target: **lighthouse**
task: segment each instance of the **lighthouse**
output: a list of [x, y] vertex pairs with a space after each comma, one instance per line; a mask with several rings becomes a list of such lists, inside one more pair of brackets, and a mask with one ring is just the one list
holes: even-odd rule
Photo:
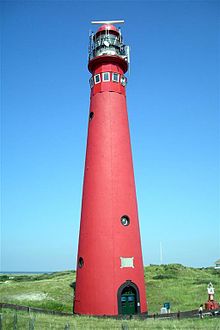
[[147, 308], [144, 275], [136, 194], [129, 129], [126, 100], [126, 89], [127, 79], [125, 75], [129, 65], [129, 47], [124, 44], [121, 32], [115, 25], [124, 21], [101, 21], [91, 23], [100, 24], [96, 32], [90, 35], [88, 69], [91, 74], [90, 81], [90, 107], [88, 119], [88, 131], [86, 157], [85, 164], [80, 228], [78, 248], [76, 282], [73, 313], [92, 315], [114, 315], [147, 313]]

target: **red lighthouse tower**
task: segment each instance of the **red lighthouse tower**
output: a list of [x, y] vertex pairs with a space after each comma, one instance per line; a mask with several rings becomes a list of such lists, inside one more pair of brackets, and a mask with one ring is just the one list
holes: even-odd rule
[[124, 75], [128, 69], [129, 61], [129, 47], [124, 45], [120, 30], [113, 25], [120, 21], [94, 22], [102, 25], [95, 34], [90, 35], [89, 59], [88, 68], [91, 73], [90, 84], [91, 89], [87, 147], [86, 156], [82, 202], [81, 220], [78, 251], [76, 286], [74, 304], [74, 313], [96, 315], [111, 315], [145, 313], [147, 309], [139, 225], [129, 130], [126, 102], [126, 84], [127, 80]]

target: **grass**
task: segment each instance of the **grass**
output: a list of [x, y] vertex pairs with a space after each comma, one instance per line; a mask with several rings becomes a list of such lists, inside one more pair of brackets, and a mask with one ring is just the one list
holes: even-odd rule
[[[197, 309], [199, 305], [207, 301], [207, 286], [211, 280], [215, 288], [215, 300], [220, 301], [220, 270], [216, 270], [212, 268], [203, 268], [199, 269], [187, 267], [177, 264], [172, 264], [168, 265], [151, 265], [145, 268], [145, 277], [147, 288], [147, 296], [149, 313], [158, 313], [164, 302], [170, 301], [171, 305], [171, 312], [183, 311]], [[75, 280], [76, 273], [73, 271], [66, 271], [49, 274], [17, 275], [12, 275], [5, 274], [0, 276], [0, 290], [1, 302], [42, 308], [60, 311], [72, 312], [73, 294], [73, 289], [71, 285]], [[39, 314], [30, 314], [23, 312], [17, 312], [18, 320], [18, 329], [27, 329], [29, 326], [29, 322], [35, 322], [35, 329], [64, 329], [65, 325], [70, 324], [72, 329], [96, 329], [100, 328], [119, 329], [125, 328], [132, 329], [220, 329], [219, 323], [219, 318], [209, 318], [202, 320], [197, 319], [171, 320], [155, 320], [148, 319], [143, 321], [139, 320], [133, 320], [125, 321], [82, 316], [66, 317], [62, 317]], [[4, 309], [3, 312], [3, 329], [13, 329], [13, 325], [15, 312]]]
[[37, 307], [54, 310], [72, 312], [73, 300], [73, 290], [70, 284], [75, 281], [75, 276], [76, 276], [74, 271], [67, 271], [65, 272], [61, 272], [49, 274], [29, 275], [4, 275], [0, 276], [0, 288], [1, 302], [28, 306]]
[[19, 312], [15, 313], [14, 311], [3, 309], [2, 318], [2, 329], [7, 330], [14, 329], [16, 324], [17, 329], [32, 329], [37, 330], [60, 329], [110, 329], [122, 329], [126, 330], [133, 329], [183, 329], [191, 330], [196, 329], [205, 329], [203, 330], [211, 329], [220, 330], [219, 319], [208, 317], [203, 319], [195, 318], [197, 319], [169, 320], [155, 320], [151, 319], [141, 320], [116, 320], [109, 318], [98, 318], [85, 316], [63, 317], [53, 316], [49, 315]]
[[[215, 299], [220, 302], [220, 270], [216, 270], [212, 268], [204, 268], [200, 269], [196, 268], [185, 267], [179, 264], [171, 264], [167, 265], [152, 265], [145, 267], [145, 276], [147, 291], [147, 298], [150, 313], [158, 313], [164, 302], [169, 301], [171, 304], [171, 311], [175, 312], [195, 309], [207, 300], [207, 286], [210, 281], [213, 283], [216, 292]], [[66, 271], [48, 274], [20, 275], [0, 275], [0, 291], [1, 301], [7, 303], [11, 303], [61, 311], [72, 312], [73, 296], [73, 289], [70, 285], [75, 281], [76, 274], [75, 271]]]
[[197, 309], [199, 305], [207, 301], [207, 286], [211, 281], [215, 288], [215, 299], [220, 302], [220, 271], [212, 268], [200, 268], [202, 269], [186, 267], [179, 264], [171, 264], [169, 265], [152, 265], [148, 267], [145, 267], [145, 276], [147, 287], [147, 296], [150, 312], [158, 312], [160, 309], [163, 303], [167, 301], [171, 303], [171, 311], [176, 312], [179, 310], [182, 311]]

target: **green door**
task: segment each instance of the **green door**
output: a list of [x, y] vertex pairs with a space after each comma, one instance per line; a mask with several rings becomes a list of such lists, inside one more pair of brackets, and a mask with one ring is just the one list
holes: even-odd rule
[[122, 294], [121, 297], [122, 314], [128, 314], [126, 315], [136, 314], [136, 303], [135, 294], [131, 292], [126, 292]]

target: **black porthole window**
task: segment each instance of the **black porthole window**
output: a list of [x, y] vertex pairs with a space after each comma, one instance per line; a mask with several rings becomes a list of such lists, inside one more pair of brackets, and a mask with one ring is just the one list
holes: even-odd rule
[[89, 117], [90, 122], [92, 120], [94, 116], [94, 112], [90, 112]]
[[84, 261], [82, 257], [80, 257], [78, 261], [78, 267], [81, 268], [84, 266]]
[[130, 220], [128, 216], [127, 215], [123, 215], [121, 218], [121, 224], [124, 226], [128, 226], [130, 224]]

